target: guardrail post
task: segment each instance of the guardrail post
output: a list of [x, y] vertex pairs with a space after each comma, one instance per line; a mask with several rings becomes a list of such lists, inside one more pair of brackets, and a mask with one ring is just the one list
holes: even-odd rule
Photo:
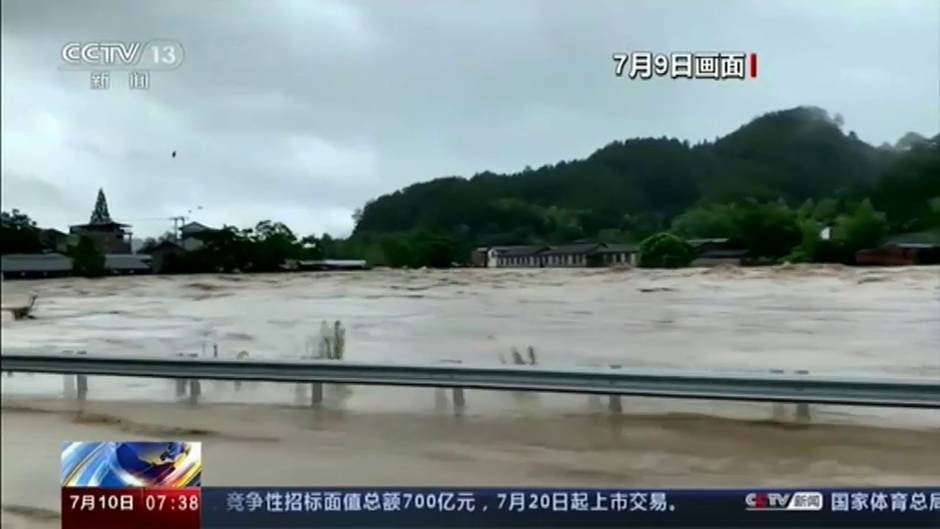
[[619, 414], [623, 411], [622, 404], [622, 397], [619, 395], [610, 395], [609, 397], [608, 408], [610, 412], [615, 414]]
[[[609, 395], [608, 408], [609, 412], [616, 414], [620, 414], [622, 411], [622, 397], [619, 395]], [[613, 369], [620, 369], [622, 365], [618, 364], [611, 364], [609, 367]]]
[[[811, 418], [810, 413], [810, 407], [809, 403], [802, 402], [796, 404], [796, 421], [800, 423], [809, 423]], [[798, 370], [794, 372], [799, 375], [808, 375], [810, 371], [806, 370]]]
[[295, 405], [303, 406], [306, 399], [306, 384], [299, 383], [295, 385], [295, 398], [294, 396]]
[[[464, 388], [456, 387], [452, 388], [452, 399], [454, 407], [454, 412], [455, 416], [462, 416], [466, 407]], [[446, 407], [446, 397], [443, 388], [435, 388], [435, 403], [439, 410]], [[462, 360], [447, 359], [443, 359], [439, 362], [451, 364], [461, 364]]]
[[184, 379], [174, 379], [176, 387], [175, 395], [176, 394], [176, 399], [180, 399], [186, 396], [187, 390], [187, 381]]
[[[772, 416], [774, 421], [779, 422], [786, 422], [786, 407], [784, 402], [778, 402], [776, 401], [772, 403]], [[771, 369], [770, 372], [776, 374], [783, 374], [786, 372], [782, 369]]]
[[800, 423], [807, 423], [811, 421], [810, 407], [809, 403], [797, 403], [796, 408], [796, 421]]
[[311, 383], [311, 403], [313, 407], [320, 407], [323, 402], [323, 397], [324, 393], [323, 388], [323, 384], [319, 382]]
[[199, 379], [190, 379], [189, 382], [189, 390], [190, 388], [189, 400], [190, 404], [194, 405], [198, 403], [198, 399], [201, 393], [201, 387]]
[[597, 412], [602, 410], [601, 398], [600, 395], [594, 394], [590, 394], [588, 397], [588, 407], [589, 411], [593, 412]]
[[87, 375], [77, 375], [77, 399], [80, 401], [85, 401], [88, 393], [88, 388]]
[[439, 413], [445, 411], [447, 407], [447, 401], [446, 392], [444, 388], [436, 387], [434, 388], [435, 404], [435, 411]]
[[[778, 422], [787, 422], [786, 404], [793, 404], [795, 408], [794, 421], [798, 423], [808, 423], [811, 419], [810, 404], [805, 402], [773, 402], [773, 419]], [[809, 375], [809, 370], [795, 370], [794, 373], [798, 375]], [[784, 374], [787, 372], [782, 369], [771, 369], [770, 372], [776, 374]]]
[[454, 413], [458, 416], [462, 416], [465, 410], [466, 404], [465, 399], [464, 388], [452, 388], [452, 397], [454, 405]]
[[75, 375], [67, 374], [63, 376], [63, 381], [64, 385], [63, 392], [64, 398], [68, 399], [72, 399], [76, 397], [75, 382]]

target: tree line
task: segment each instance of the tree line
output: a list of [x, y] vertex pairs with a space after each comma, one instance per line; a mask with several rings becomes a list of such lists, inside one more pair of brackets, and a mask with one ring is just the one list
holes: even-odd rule
[[[782, 200], [763, 202], [754, 199], [696, 206], [675, 217], [668, 230], [650, 233], [638, 242], [641, 256], [640, 266], [686, 266], [695, 256], [686, 240], [705, 238], [729, 238], [748, 251], [749, 258], [766, 262], [833, 262], [853, 264], [856, 251], [878, 246], [890, 230], [887, 214], [876, 209], [869, 198], [840, 200], [829, 198], [817, 201], [809, 199], [793, 209]], [[275, 272], [290, 260], [363, 259], [373, 265], [397, 267], [427, 267], [444, 268], [467, 263], [476, 241], [470, 236], [463, 238], [422, 231], [359, 235], [344, 239], [334, 238], [327, 234], [299, 237], [283, 223], [265, 220], [246, 230], [230, 226], [197, 234], [203, 244], [198, 249], [168, 255], [167, 273], [236, 272]], [[25, 213], [15, 210], [3, 213], [2, 253], [37, 253], [43, 250], [38, 227]], [[73, 258], [76, 274], [92, 276], [105, 274], [104, 259], [90, 239], [82, 238], [66, 252]], [[632, 234], [602, 230], [597, 242], [619, 242], [634, 241]], [[930, 204], [933, 225], [940, 239], [940, 199], [933, 199]], [[144, 254], [152, 251], [160, 241], [151, 239], [139, 250]], [[550, 238], [543, 243], [572, 242]], [[829, 229], [830, 237], [823, 237], [825, 227]]]
[[[368, 202], [354, 214], [355, 229], [349, 238], [334, 238], [327, 234], [299, 236], [283, 223], [265, 220], [246, 230], [231, 226], [198, 235], [205, 244], [199, 249], [173, 257], [170, 270], [181, 272], [239, 271], [275, 271], [289, 259], [364, 259], [371, 264], [398, 267], [445, 267], [468, 262], [471, 249], [481, 246], [528, 244], [559, 244], [583, 241], [638, 244], [648, 257], [641, 264], [674, 266], [690, 260], [683, 239], [729, 237], [756, 258], [764, 261], [829, 262], [852, 263], [856, 250], [878, 246], [888, 235], [917, 232], [940, 233], [940, 136], [929, 139], [910, 133], [894, 146], [874, 147], [841, 130], [843, 120], [815, 107], [801, 107], [763, 115], [724, 137], [694, 145], [673, 139], [636, 139], [613, 142], [585, 158], [504, 175], [486, 172], [468, 178], [448, 177], [415, 184]], [[0, 243], [3, 253], [34, 253], [42, 250], [38, 227], [26, 214], [15, 210], [3, 213]], [[100, 261], [86, 242], [71, 249], [92, 272]], [[821, 235], [827, 227], [831, 237]]]
[[[166, 264], [168, 273], [242, 272], [272, 272], [280, 270], [283, 264], [291, 260], [362, 259], [373, 265], [400, 267], [448, 267], [466, 261], [464, 250], [455, 239], [426, 232], [384, 234], [380, 236], [352, 238], [334, 238], [328, 234], [299, 236], [283, 223], [264, 219], [253, 227], [241, 229], [233, 226], [202, 232], [195, 235], [203, 244], [195, 250], [168, 254]], [[51, 250], [43, 244], [40, 227], [25, 213], [15, 209], [9, 212], [3, 212], [0, 224], [0, 254], [22, 253], [33, 254]], [[98, 276], [106, 273], [104, 256], [89, 237], [81, 237], [68, 247], [66, 254], [73, 258], [74, 273], [87, 276]], [[160, 237], [146, 239], [138, 253], [150, 253], [164, 240], [175, 241], [176, 234], [169, 232]]]
[[[894, 146], [874, 147], [841, 130], [845, 120], [814, 107], [800, 107], [763, 115], [724, 137], [694, 145], [674, 139], [644, 138], [613, 142], [582, 160], [564, 161], [511, 174], [480, 173], [469, 178], [447, 177], [415, 184], [368, 202], [358, 214], [353, 238], [366, 238], [391, 233], [422, 231], [452, 238], [467, 246], [526, 244], [553, 244], [582, 240], [638, 243], [655, 233], [668, 232], [688, 236], [737, 238], [756, 254], [780, 259], [801, 248], [794, 258], [817, 260], [848, 260], [847, 255], [864, 244], [878, 244], [874, 236], [936, 230], [940, 224], [937, 213], [940, 196], [940, 136], [929, 139], [910, 133]], [[817, 244], [809, 233], [833, 225], [837, 241]], [[865, 236], [857, 235], [851, 219], [866, 218]]]

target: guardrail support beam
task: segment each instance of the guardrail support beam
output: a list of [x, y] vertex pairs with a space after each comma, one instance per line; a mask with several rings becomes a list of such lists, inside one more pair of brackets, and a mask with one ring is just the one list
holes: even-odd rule
[[77, 389], [77, 399], [80, 401], [85, 401], [87, 397], [88, 389], [88, 384], [87, 375], [77, 375], [76, 379]]
[[610, 412], [614, 414], [618, 414], [622, 413], [623, 409], [622, 404], [622, 397], [619, 395], [610, 395], [609, 397], [608, 408]]
[[466, 406], [465, 396], [464, 392], [464, 388], [452, 388], [452, 396], [454, 407], [454, 413], [458, 416], [462, 416], [465, 410]]
[[796, 409], [795, 418], [798, 423], [809, 423], [811, 419], [810, 407], [809, 403], [796, 403]]
[[189, 382], [189, 401], [191, 405], [196, 405], [201, 394], [201, 385], [199, 379], [190, 379]]
[[76, 394], [75, 381], [76, 375], [67, 374], [63, 376], [63, 395], [65, 399], [72, 399], [76, 398]]
[[434, 389], [434, 396], [435, 412], [440, 413], [445, 412], [447, 408], [448, 404], [446, 393], [446, 391], [444, 388], [436, 387]]
[[323, 384], [319, 382], [315, 382], [311, 384], [311, 405], [316, 408], [321, 407], [324, 399], [324, 393]]

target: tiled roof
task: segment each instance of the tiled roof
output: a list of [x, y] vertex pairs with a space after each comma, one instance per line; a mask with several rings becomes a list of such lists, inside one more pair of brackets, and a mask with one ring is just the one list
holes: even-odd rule
[[730, 238], [703, 238], [699, 239], [688, 239], [687, 241], [691, 246], [696, 247], [701, 246], [707, 244], [726, 244], [730, 242]]
[[603, 253], [607, 253], [636, 252], [636, 247], [632, 245], [624, 244], [575, 243], [575, 244], [548, 246], [531, 245], [527, 246], [497, 247], [492, 248], [501, 257], [525, 257], [539, 255], [585, 255]]
[[105, 256], [105, 267], [112, 270], [149, 270], [151, 257], [147, 255], [137, 254], [109, 254]]
[[214, 231], [214, 229], [208, 226], [202, 224], [198, 222], [193, 221], [186, 224], [180, 227], [180, 232], [184, 234], [191, 234], [208, 231]]
[[596, 249], [596, 253], [619, 253], [624, 252], [628, 253], [637, 251], [637, 247], [635, 245], [625, 244], [606, 244]]
[[895, 235], [886, 241], [888, 245], [894, 244], [899, 245], [917, 244], [936, 245], [940, 244], [940, 234], [930, 231], [921, 231], [923, 232], [918, 232]]
[[28, 272], [32, 271], [41, 272], [47, 272], [70, 271], [72, 268], [72, 259], [64, 255], [56, 253], [51, 253], [47, 254], [10, 254], [2, 256], [2, 263], [0, 263], [0, 270], [7, 272]]
[[703, 258], [738, 258], [747, 256], [749, 252], [745, 249], [714, 249], [712, 250], [707, 250], [701, 253], [696, 257]]
[[540, 253], [540, 255], [581, 255], [590, 253], [599, 247], [599, 245], [595, 243], [585, 243], [581, 244], [561, 245], [551, 247]]
[[545, 246], [520, 246], [496, 248], [497, 255], [501, 257], [525, 257], [534, 255], [547, 247]]

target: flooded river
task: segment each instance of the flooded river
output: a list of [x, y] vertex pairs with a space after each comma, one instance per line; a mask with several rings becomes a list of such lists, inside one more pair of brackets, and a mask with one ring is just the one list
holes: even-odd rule
[[[245, 350], [250, 358], [302, 358], [315, 352], [321, 322], [341, 321], [346, 330], [346, 358], [352, 361], [494, 365], [532, 346], [542, 367], [623, 366], [717, 369], [805, 369], [820, 374], [940, 380], [940, 267], [866, 269], [788, 266], [756, 269], [616, 270], [475, 270], [207, 276], [136, 277], [3, 282], [3, 305], [15, 305], [36, 292], [35, 319], [16, 321], [3, 312], [3, 349], [85, 350], [90, 354], [235, 356]], [[177, 403], [172, 381], [91, 377], [89, 402], [82, 407], [62, 397], [63, 377], [19, 374], [2, 378], [3, 521], [12, 527], [45, 526], [56, 521], [58, 444], [62, 439], [179, 438], [204, 441], [207, 485], [323, 484], [723, 486], [841, 484], [936, 484], [940, 479], [940, 412], [818, 406], [809, 425], [775, 417], [770, 404], [698, 402], [660, 399], [623, 399], [623, 415], [609, 415], [603, 402], [576, 395], [520, 395], [468, 390], [466, 416], [458, 419], [448, 412], [448, 393], [427, 389], [357, 387], [328, 390], [326, 408], [318, 413], [297, 404], [308, 399], [307, 388], [290, 385], [204, 382], [199, 406]]]

